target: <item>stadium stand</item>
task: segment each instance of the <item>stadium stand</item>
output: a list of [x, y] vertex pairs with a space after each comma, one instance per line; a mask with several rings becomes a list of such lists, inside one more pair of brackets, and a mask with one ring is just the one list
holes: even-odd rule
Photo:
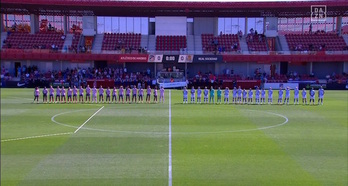
[[[95, 8], [85, 7], [87, 11], [73, 15], [52, 4], [52, 12], [38, 0], [35, 5], [48, 13], [32, 11], [32, 4], [25, 1], [19, 3], [23, 9], [13, 10], [16, 5], [13, 0], [6, 0], [1, 3], [3, 11], [2, 39], [1, 52], [2, 62], [9, 72], [2, 72], [2, 76], [13, 77], [13, 81], [17, 81], [20, 76], [19, 69], [25, 65], [36, 65], [43, 71], [62, 69], [79, 67], [84, 68], [98, 68], [113, 67], [121, 65], [128, 68], [130, 72], [137, 72], [146, 69], [154, 70], [150, 77], [156, 79], [157, 73], [167, 69], [179, 70], [186, 79], [193, 78], [198, 71], [209, 72], [198, 79], [230, 81], [237, 80], [260, 80], [264, 78], [271, 82], [285, 82], [293, 80], [314, 81], [316, 77], [322, 80], [327, 74], [336, 73], [340, 75], [347, 70], [348, 35], [343, 35], [348, 33], [348, 18], [340, 7], [345, 7], [346, 3], [330, 2], [330, 9], [326, 23], [309, 21], [307, 5], [279, 2], [275, 3], [254, 3], [248, 4], [229, 2], [211, 2], [207, 3], [197, 2], [160, 2], [142, 2], [149, 7], [137, 8], [137, 12], [131, 12], [137, 7], [143, 7], [142, 3], [135, 3], [131, 1], [114, 2], [110, 1], [107, 7], [101, 6], [97, 0], [92, 0], [88, 3], [97, 3]], [[292, 13], [276, 10], [272, 16], [265, 15], [259, 12], [268, 12], [287, 5]], [[70, 4], [67, 9], [75, 11], [76, 6], [86, 2], [80, 0], [65, 3]], [[181, 9], [191, 6], [185, 20]], [[257, 12], [245, 11], [252, 6], [263, 11]], [[201, 8], [208, 5], [208, 9], [214, 9], [214, 14]], [[331, 79], [345, 80], [344, 77], [331, 76]], [[289, 75], [289, 71], [297, 71], [300, 75]], [[239, 15], [226, 13], [233, 10]], [[301, 11], [297, 7], [305, 7], [306, 11]], [[158, 12], [169, 11], [163, 15]], [[170, 10], [164, 9], [164, 3]], [[254, 72], [256, 68], [261, 70]], [[124, 3], [123, 8], [119, 5]], [[311, 50], [315, 52], [305, 52]]]
[[71, 48], [70, 46], [69, 50], [73, 50], [77, 51], [78, 49], [78, 45], [81, 37], [81, 33], [77, 33], [77, 32], [73, 34], [73, 38]]
[[227, 52], [236, 51], [240, 50], [240, 46], [239, 42], [238, 35], [234, 34], [224, 34], [217, 36], [215, 36], [215, 38], [213, 34], [203, 34], [201, 35], [202, 39], [202, 48], [203, 52], [212, 52], [216, 50], [220, 52]]
[[265, 37], [262, 35], [261, 34], [257, 35], [248, 34], [246, 38], [247, 38], [247, 43], [249, 52], [250, 51], [268, 51], [267, 44], [265, 40]]
[[4, 47], [2, 48], [23, 49], [52, 49], [54, 44], [56, 50], [61, 50], [63, 46], [65, 38], [63, 34], [62, 33], [50, 32], [42, 32], [34, 34], [30, 34], [25, 32], [14, 32], [9, 35], [6, 40], [6, 44], [2, 46]]
[[187, 47], [187, 40], [186, 36], [179, 36], [175, 35], [165, 36], [160, 35], [156, 36], [156, 50], [161, 51], [179, 51], [179, 50]]
[[[45, 71], [34, 65], [29, 67], [24, 66], [24, 70], [20, 78], [22, 82], [28, 82], [43, 81], [51, 83], [61, 83], [65, 82], [76, 86], [84, 84], [85, 85], [88, 79], [109, 80], [115, 80], [115, 86], [119, 86], [121, 85], [125, 86], [130, 85], [136, 85], [139, 83], [145, 83], [146, 85], [150, 85], [152, 80], [150, 76], [145, 70], [141, 71], [128, 72], [124, 72], [124, 69], [120, 68], [76, 68], [61, 70]], [[1, 74], [6, 78], [11, 78], [6, 68], [2, 68]]]
[[132, 49], [134, 50], [139, 48], [140, 47], [141, 39], [141, 34], [129, 33], [104, 33], [103, 43], [102, 48], [102, 50], [122, 50], [122, 48], [127, 49]]
[[332, 51], [342, 51], [347, 45], [344, 40], [342, 36], [338, 36], [337, 34], [332, 34], [322, 33], [320, 34], [289, 34], [285, 35], [287, 41], [289, 46], [290, 50], [295, 51], [319, 51], [323, 50]]

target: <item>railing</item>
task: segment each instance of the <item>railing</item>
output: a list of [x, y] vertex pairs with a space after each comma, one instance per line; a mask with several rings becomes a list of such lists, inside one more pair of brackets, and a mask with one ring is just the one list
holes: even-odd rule
[[138, 50], [134, 50], [131, 52], [122, 53], [120, 50], [110, 50], [94, 51], [82, 53], [80, 52], [76, 53], [75, 51], [66, 50], [62, 49], [63, 50], [43, 49], [15, 49], [1, 48], [1, 52], [15, 53], [22, 54], [35, 53], [33, 54], [39, 53], [46, 54], [50, 53], [61, 54], [103, 54], [107, 55], [110, 54], [114, 55], [121, 54], [141, 54], [174, 55], [183, 55], [187, 54], [198, 55], [321, 55], [319, 54], [328, 55], [348, 55], [348, 50], [336, 51], [239, 51], [214, 53], [214, 52], [191, 51], [146, 51], [142, 53], [139, 53]]

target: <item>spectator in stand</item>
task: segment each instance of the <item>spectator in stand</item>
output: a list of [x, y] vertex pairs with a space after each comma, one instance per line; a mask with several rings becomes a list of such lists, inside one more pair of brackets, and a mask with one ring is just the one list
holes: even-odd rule
[[249, 30], [251, 35], [254, 35], [255, 33], [254, 29], [252, 28]]
[[87, 52], [86, 51], [86, 47], [84, 46], [80, 46], [80, 51], [83, 53]]
[[313, 44], [309, 44], [309, 51], [313, 51], [314, 49]]
[[[342, 31], [341, 33], [339, 29], [336, 30], [336, 35], [338, 36], [342, 36], [341, 35]], [[341, 28], [341, 30], [342, 30], [342, 29]]]
[[16, 21], [12, 26], [12, 31], [16, 32], [17, 30], [17, 26]]
[[232, 48], [235, 52], [238, 48], [238, 43], [237, 42], [235, 43], [234, 44]]
[[253, 34], [249, 34], [249, 42], [253, 42]]
[[326, 46], [327, 45], [323, 44], [321, 45], [319, 50], [321, 51], [325, 51], [326, 47]]
[[218, 46], [218, 39], [216, 38], [214, 38], [213, 43], [215, 46]]
[[239, 39], [241, 40], [243, 36], [243, 32], [240, 30], [238, 33]]

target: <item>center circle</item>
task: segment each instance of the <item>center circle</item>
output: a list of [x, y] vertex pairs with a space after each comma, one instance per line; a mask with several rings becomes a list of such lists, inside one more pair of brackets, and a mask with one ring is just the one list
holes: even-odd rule
[[[286, 116], [279, 114], [267, 111], [254, 110], [246, 109], [242, 109], [238, 111], [242, 114], [239, 117], [245, 118], [254, 124], [248, 126], [244, 128], [239, 128], [232, 130], [228, 129], [220, 130], [212, 131], [214, 130], [206, 131], [199, 131], [194, 129], [196, 127], [193, 127], [194, 131], [191, 126], [190, 129], [192, 130], [181, 131], [172, 131], [171, 134], [211, 134], [226, 133], [247, 132], [251, 131], [264, 130], [272, 128], [279, 127], [288, 123], [288, 119]], [[98, 128], [93, 128], [84, 126], [80, 129], [86, 130], [104, 132], [122, 133], [139, 134], [160, 134], [164, 135], [170, 133], [166, 131], [165, 132], [161, 131], [139, 131], [121, 130], [117, 130]], [[77, 126], [56, 121], [56, 117], [64, 115], [78, 112], [91, 111], [91, 109], [80, 109], [82, 110], [77, 110], [65, 112], [60, 113], [52, 116], [51, 121], [56, 124], [75, 129], [79, 127]], [[282, 118], [283, 122], [278, 122], [275, 124], [270, 125], [266, 122], [274, 120], [274, 118]], [[259, 123], [261, 115], [262, 117], [266, 117], [269, 119]], [[213, 125], [209, 128], [214, 128], [214, 123]], [[249, 117], [252, 113], [253, 117]]]

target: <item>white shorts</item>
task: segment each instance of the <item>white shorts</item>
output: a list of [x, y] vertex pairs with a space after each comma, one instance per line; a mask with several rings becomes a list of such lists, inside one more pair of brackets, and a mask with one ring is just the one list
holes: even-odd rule
[[324, 96], [319, 96], [319, 99], [323, 99]]
[[310, 99], [315, 99], [315, 96], [311, 96]]

